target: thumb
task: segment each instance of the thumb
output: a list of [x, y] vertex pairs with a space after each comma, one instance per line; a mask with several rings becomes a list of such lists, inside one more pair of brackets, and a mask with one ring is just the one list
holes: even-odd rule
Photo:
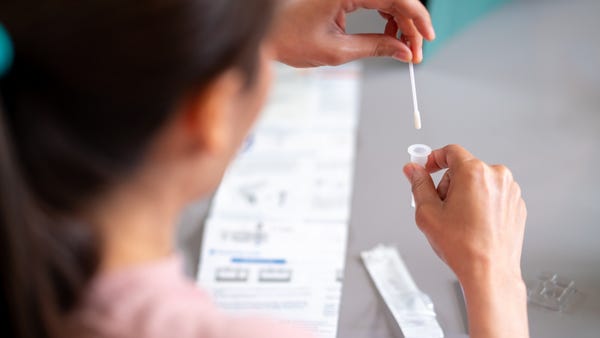
[[344, 62], [370, 57], [392, 57], [398, 60], [406, 62], [412, 60], [412, 53], [409, 47], [399, 40], [391, 36], [383, 34], [355, 34], [346, 36], [339, 42], [343, 45], [336, 49], [343, 54]]
[[409, 163], [403, 169], [404, 173], [411, 184], [415, 202], [417, 206], [427, 204], [434, 205], [438, 205], [441, 201], [431, 177], [427, 171], [420, 166], [413, 163]]

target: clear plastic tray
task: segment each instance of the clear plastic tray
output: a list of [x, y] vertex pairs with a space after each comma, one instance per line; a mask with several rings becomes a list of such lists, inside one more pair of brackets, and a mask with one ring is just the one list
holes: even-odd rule
[[564, 277], [552, 272], [545, 272], [540, 274], [536, 280], [532, 281], [530, 286], [528, 289], [528, 298], [530, 303], [541, 306], [548, 309], [561, 312], [568, 308], [573, 303], [577, 297], [578, 293], [573, 280]]

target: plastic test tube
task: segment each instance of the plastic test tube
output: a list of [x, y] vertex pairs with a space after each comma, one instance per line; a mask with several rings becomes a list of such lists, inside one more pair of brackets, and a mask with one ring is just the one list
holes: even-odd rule
[[[428, 156], [431, 154], [432, 150], [429, 146], [422, 144], [414, 144], [408, 147], [408, 152], [410, 156], [410, 161], [419, 165], [425, 168], [426, 162], [427, 164]], [[414, 198], [414, 194], [412, 197], [411, 205], [413, 208], [416, 206]]]

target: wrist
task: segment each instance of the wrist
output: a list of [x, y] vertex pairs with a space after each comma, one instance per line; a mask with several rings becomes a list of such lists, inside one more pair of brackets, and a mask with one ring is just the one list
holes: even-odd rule
[[456, 258], [451, 262], [455, 264], [450, 264], [463, 288], [475, 288], [483, 285], [496, 286], [511, 286], [515, 288], [524, 286], [519, 263], [511, 260], [503, 259], [498, 259], [498, 256], [487, 254], [475, 254], [468, 255], [460, 262], [463, 264], [457, 264]]
[[525, 299], [526, 297], [526, 286], [519, 271], [507, 271], [488, 269], [476, 271], [467, 275], [459, 276], [459, 281], [466, 296], [469, 294], [473, 294], [492, 293], [496, 295], [508, 294]]
[[491, 338], [508, 337], [523, 338], [528, 337], [527, 308], [527, 297], [525, 284], [519, 271], [495, 269], [478, 269], [472, 273], [458, 277], [463, 288], [469, 321], [469, 331], [471, 337], [482, 337]]

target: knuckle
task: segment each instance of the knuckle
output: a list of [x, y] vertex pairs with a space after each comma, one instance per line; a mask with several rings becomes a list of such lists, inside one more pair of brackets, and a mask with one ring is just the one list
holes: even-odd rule
[[504, 165], [499, 165], [495, 166], [495, 169], [500, 178], [505, 181], [512, 181], [513, 179], [513, 175], [510, 169]]
[[526, 221], [528, 213], [527, 208], [525, 201], [521, 198], [518, 202], [518, 218], [522, 220], [523, 222]]
[[425, 231], [434, 225], [435, 219], [433, 212], [427, 204], [417, 204], [415, 212], [415, 220], [420, 230]]
[[444, 147], [444, 150], [449, 153], [452, 152], [459, 152], [463, 150], [463, 149], [460, 145], [456, 144], [449, 144]]
[[371, 53], [371, 56], [377, 57], [386, 55], [385, 54], [386, 50], [385, 46], [382, 41], [380, 41], [374, 45], [370, 53]]
[[428, 217], [422, 212], [417, 212], [415, 215], [415, 220], [418, 227], [420, 229], [423, 231], [424, 231], [428, 228], [427, 226], [428, 222], [427, 221]]
[[467, 161], [463, 165], [463, 169], [468, 177], [473, 180], [479, 180], [485, 177], [488, 169], [488, 166], [482, 161], [478, 159], [472, 159]]
[[514, 182], [515, 188], [515, 195], [519, 197], [522, 201], [522, 189], [518, 183]]
[[321, 52], [322, 58], [322, 63], [326, 65], [332, 66], [336, 66], [341, 64], [343, 63], [343, 59], [340, 53], [336, 53], [331, 51], [332, 50], [324, 50]]
[[415, 178], [412, 183], [412, 192], [414, 193], [418, 191], [422, 190], [426, 183], [426, 179], [422, 177], [418, 177], [420, 178]]
[[340, 53], [328, 53], [327, 58], [327, 63], [332, 66], [337, 66], [342, 64], [346, 61]]

